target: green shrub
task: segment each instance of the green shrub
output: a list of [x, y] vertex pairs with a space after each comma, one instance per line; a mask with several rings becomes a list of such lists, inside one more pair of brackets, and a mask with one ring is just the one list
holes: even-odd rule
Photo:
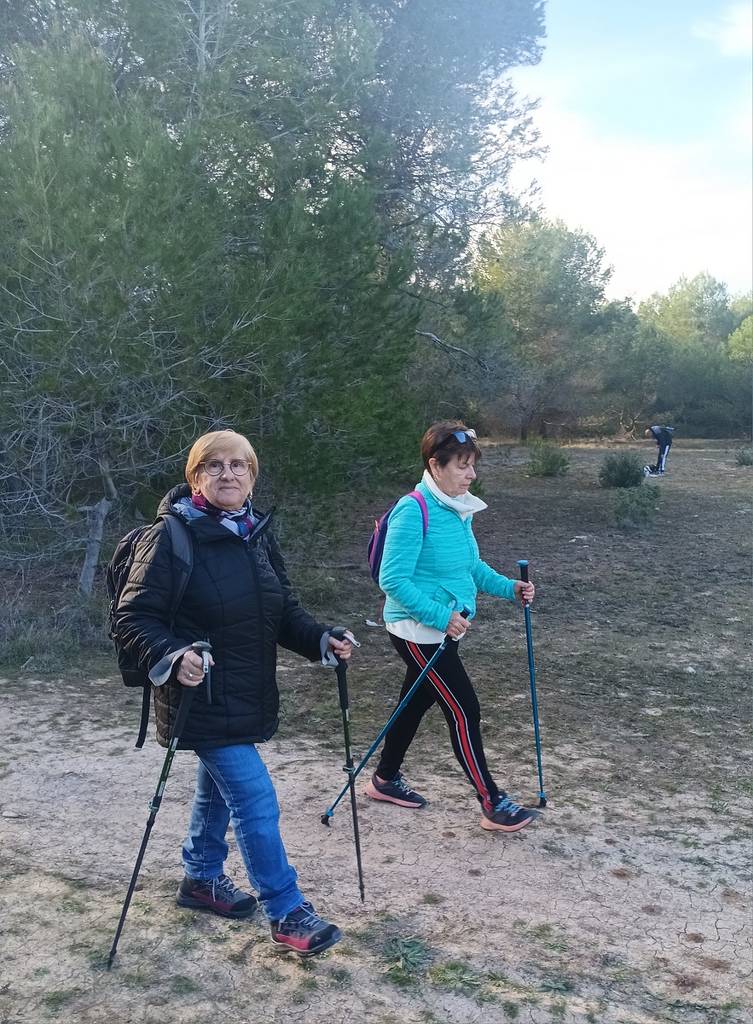
[[738, 466], [753, 466], [753, 447], [745, 447], [737, 450], [735, 454], [735, 459]]
[[545, 442], [536, 442], [531, 447], [528, 468], [529, 475], [547, 477], [564, 475], [570, 470], [570, 457], [558, 446]]
[[603, 487], [612, 488], [632, 488], [640, 486], [644, 478], [642, 459], [635, 452], [615, 452], [607, 455], [599, 472], [599, 481]]
[[625, 489], [614, 496], [612, 510], [613, 519], [618, 526], [625, 528], [638, 528], [650, 524], [653, 520], [661, 497], [659, 488], [655, 486], [647, 486], [640, 488]]

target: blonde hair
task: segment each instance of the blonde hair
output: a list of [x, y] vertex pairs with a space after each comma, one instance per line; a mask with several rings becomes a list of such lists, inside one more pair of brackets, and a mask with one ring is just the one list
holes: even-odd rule
[[221, 430], [207, 433], [199, 437], [194, 443], [189, 453], [185, 469], [185, 477], [191, 488], [196, 490], [201, 464], [218, 454], [220, 450], [230, 447], [236, 447], [242, 450], [243, 456], [249, 463], [250, 479], [251, 488], [258, 476], [259, 468], [258, 458], [253, 447], [245, 436], [232, 430]]

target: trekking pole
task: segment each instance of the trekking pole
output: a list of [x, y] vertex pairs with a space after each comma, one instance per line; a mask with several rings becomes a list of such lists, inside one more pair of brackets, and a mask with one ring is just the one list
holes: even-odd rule
[[[173, 759], [195, 694], [195, 687], [182, 687], [181, 698], [172, 733], [155, 793], [149, 805], [149, 815], [112, 945], [107, 962], [107, 970], [111, 969], [137, 880], [148, 842], [161, 802]], [[210, 643], [202, 641], [197, 641], [191, 645], [191, 649], [202, 656], [204, 678], [209, 681], [211, 672], [209, 660]]]
[[[365, 891], [362, 864], [361, 849], [355, 786], [353, 761], [351, 751], [349, 701], [347, 685], [347, 664], [336, 654], [336, 672], [340, 705], [342, 716], [345, 753], [345, 764], [343, 770], [348, 774], [348, 786], [350, 791], [354, 838], [361, 903], [365, 902]], [[346, 631], [344, 627], [336, 627], [330, 630], [330, 635], [337, 640], [342, 640], [346, 638]]]
[[[356, 778], [360, 774], [386, 734], [407, 705], [430, 670], [439, 658], [446, 647], [449, 638], [446, 634], [439, 646], [427, 663], [409, 690], [399, 704], [358, 765], [351, 773], [348, 782], [342, 789], [334, 801], [321, 817], [321, 823], [328, 826], [336, 808]], [[461, 616], [466, 619], [469, 614], [469, 609], [462, 609]]]
[[[547, 800], [544, 790], [542, 760], [537, 696], [536, 689], [532, 634], [531, 612], [529, 602], [524, 601], [524, 612], [531, 698], [539, 785], [539, 808], [546, 808]], [[529, 562], [525, 560], [517, 560], [520, 571], [520, 577], [523, 582], [529, 582]]]

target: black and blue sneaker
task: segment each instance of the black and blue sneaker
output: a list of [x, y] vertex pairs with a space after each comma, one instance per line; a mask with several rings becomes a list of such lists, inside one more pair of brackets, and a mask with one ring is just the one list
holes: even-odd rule
[[416, 809], [424, 807], [427, 803], [426, 799], [408, 786], [399, 772], [394, 778], [384, 782], [375, 773], [365, 788], [364, 793], [373, 800], [388, 802], [404, 807]]
[[539, 813], [533, 809], [527, 808], [515, 802], [506, 795], [502, 795], [491, 811], [482, 810], [482, 816], [480, 822], [482, 829], [493, 831], [514, 832], [518, 831], [539, 817]]

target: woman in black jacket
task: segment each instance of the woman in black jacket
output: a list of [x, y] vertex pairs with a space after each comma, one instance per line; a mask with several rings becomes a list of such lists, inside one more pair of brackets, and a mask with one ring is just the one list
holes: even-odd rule
[[[173, 488], [161, 503], [157, 523], [141, 538], [117, 608], [117, 630], [124, 643], [148, 668], [154, 685], [158, 741], [167, 745], [183, 687], [199, 687], [203, 679], [201, 657], [189, 648], [193, 641], [207, 639], [212, 646], [212, 689], [197, 689], [179, 746], [194, 750], [199, 760], [195, 798], [183, 854], [185, 875], [177, 894], [178, 905], [234, 918], [250, 918], [257, 908], [257, 898], [236, 888], [223, 869], [228, 850], [224, 837], [231, 822], [251, 882], [269, 919], [274, 943], [305, 956], [323, 951], [341, 939], [339, 928], [322, 919], [298, 889], [296, 872], [288, 862], [279, 829], [279, 809], [273, 785], [255, 745], [271, 738], [278, 726], [279, 697], [276, 680], [276, 649], [278, 644], [314, 661], [350, 658], [351, 643], [335, 639], [301, 607], [293, 594], [269, 520], [251, 506], [251, 492], [258, 473], [258, 458], [246, 437], [229, 430], [205, 434], [192, 445], [185, 470], [188, 484]], [[194, 566], [177, 614], [171, 621], [173, 570], [171, 540], [163, 519], [170, 514], [179, 517], [191, 537]]]

